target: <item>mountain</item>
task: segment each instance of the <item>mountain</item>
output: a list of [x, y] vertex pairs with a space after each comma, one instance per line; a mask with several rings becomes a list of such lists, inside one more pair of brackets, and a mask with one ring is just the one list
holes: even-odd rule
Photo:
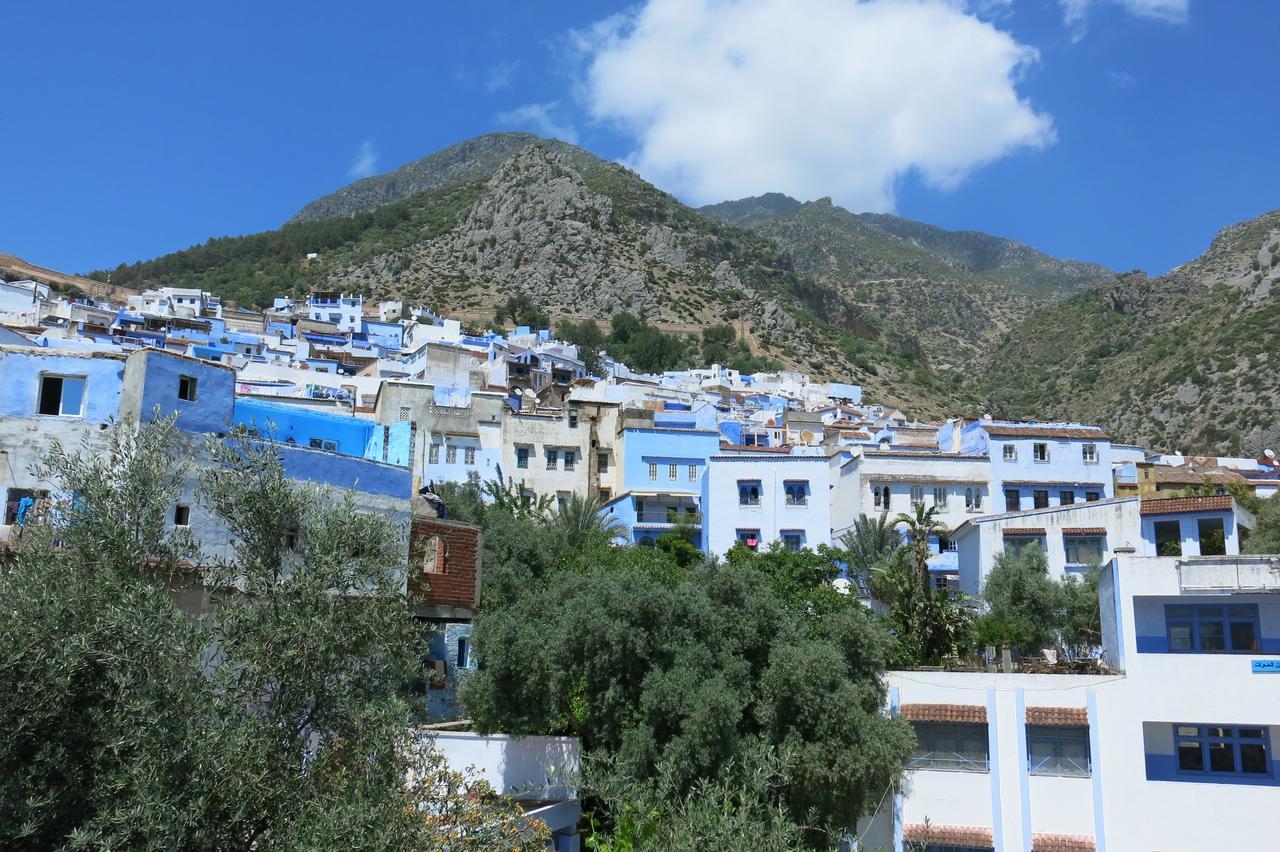
[[1257, 455], [1263, 448], [1280, 446], [1280, 263], [1280, 210], [1221, 230], [1204, 255], [1155, 279], [1136, 272], [1034, 312], [1014, 328], [981, 368], [976, 391], [996, 414], [1089, 420], [1105, 424], [1116, 437], [1168, 451]]
[[1280, 223], [1276, 214], [1224, 230], [1204, 256], [1160, 278], [1115, 274], [1100, 266], [1054, 258], [1025, 245], [977, 232], [949, 231], [893, 216], [851, 213], [825, 199], [804, 203], [777, 193], [692, 210], [623, 167], [574, 146], [525, 134], [494, 134], [465, 142], [384, 175], [356, 183], [311, 204], [278, 230], [218, 239], [153, 260], [121, 266], [111, 272], [112, 283], [137, 289], [165, 284], [200, 287], [245, 305], [264, 305], [276, 294], [334, 288], [429, 305], [474, 327], [489, 323], [498, 305], [521, 293], [554, 318], [605, 320], [623, 310], [644, 317], [664, 332], [694, 336], [711, 324], [730, 324], [742, 357], [863, 384], [869, 397], [923, 417], [989, 412], [1011, 416], [1102, 421], [1119, 440], [1143, 441], [1163, 449], [1259, 451], [1264, 442], [1279, 444], [1274, 363]]
[[784, 248], [794, 260], [798, 272], [834, 289], [874, 325], [914, 342], [934, 369], [967, 370], [974, 360], [997, 344], [1009, 328], [1037, 308], [1115, 276], [1104, 267], [1053, 258], [1023, 244], [977, 232], [954, 232], [893, 216], [878, 214], [855, 214], [833, 204], [829, 198], [803, 204], [784, 195], [772, 194], [702, 207], [702, 213], [746, 225]]
[[581, 149], [554, 139], [543, 139], [531, 133], [505, 132], [487, 134], [463, 141], [383, 174], [360, 179], [308, 204], [290, 219], [290, 223], [349, 216], [374, 210], [384, 205], [414, 195], [491, 177], [502, 162], [535, 142], [579, 165], [594, 157]]

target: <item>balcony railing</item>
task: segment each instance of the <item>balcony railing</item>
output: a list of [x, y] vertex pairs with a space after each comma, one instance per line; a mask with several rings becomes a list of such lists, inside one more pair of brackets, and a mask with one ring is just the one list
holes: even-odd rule
[[1178, 561], [1179, 586], [1182, 591], [1211, 592], [1254, 591], [1275, 592], [1280, 590], [1280, 557], [1263, 555], [1259, 556], [1225, 556], [1191, 557]]
[[650, 524], [673, 524], [681, 523], [696, 526], [702, 524], [702, 517], [700, 512], [689, 513], [682, 511], [647, 510], [637, 513], [636, 522]]

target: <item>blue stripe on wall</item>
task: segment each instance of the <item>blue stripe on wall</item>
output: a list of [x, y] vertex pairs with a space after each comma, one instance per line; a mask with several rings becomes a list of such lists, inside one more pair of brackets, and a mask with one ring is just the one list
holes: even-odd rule
[[987, 709], [991, 795], [992, 801], [992, 831], [994, 850], [1001, 852], [1005, 849], [1003, 842], [998, 743], [996, 717], [996, 701], [994, 689], [987, 689]]
[[[893, 836], [894, 852], [903, 852], [904, 846], [902, 814], [903, 796], [900, 792], [895, 791], [893, 806]], [[898, 687], [892, 686], [889, 694], [891, 715], [895, 717], [899, 716], [900, 700], [900, 692]]]
[[1025, 703], [1025, 694], [1023, 688], [1018, 688], [1015, 694], [1016, 706], [1015, 721], [1017, 725], [1019, 749], [1019, 787], [1021, 806], [1022, 852], [1032, 852], [1031, 806], [1029, 792], [1028, 750]]
[[1106, 852], [1104, 811], [1103, 806], [1102, 769], [1099, 720], [1096, 695], [1092, 689], [1087, 694], [1087, 708], [1089, 724], [1091, 775], [1094, 815], [1096, 852]]

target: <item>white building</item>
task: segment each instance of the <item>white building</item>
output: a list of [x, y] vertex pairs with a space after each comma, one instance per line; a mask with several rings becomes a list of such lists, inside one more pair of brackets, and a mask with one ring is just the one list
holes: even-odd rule
[[1276, 756], [1280, 735], [1280, 557], [1157, 557], [1120, 553], [1105, 567], [1100, 583], [1104, 641], [1113, 670], [1099, 675], [904, 671], [889, 673], [891, 709], [913, 722], [919, 743], [905, 784], [864, 828], [863, 849], [1088, 850], [1186, 852], [1273, 848], [1280, 831], [1280, 783]]
[[765, 450], [713, 454], [708, 460], [702, 501], [706, 518], [704, 538], [707, 552], [723, 556], [736, 542], [754, 550], [763, 548], [778, 540], [791, 549], [812, 548], [831, 542], [832, 524], [833, 480], [838, 476], [842, 453]]
[[1255, 519], [1228, 496], [1202, 496], [1185, 498], [1145, 499], [1133, 496], [1048, 508], [986, 515], [965, 520], [953, 533], [960, 589], [970, 595], [978, 595], [999, 554], [1007, 550], [1017, 551], [1034, 543], [1045, 552], [1050, 577], [1056, 581], [1067, 574], [1081, 573], [1090, 566], [1107, 563], [1119, 549], [1146, 556], [1167, 555], [1239, 555], [1243, 534], [1255, 526]]

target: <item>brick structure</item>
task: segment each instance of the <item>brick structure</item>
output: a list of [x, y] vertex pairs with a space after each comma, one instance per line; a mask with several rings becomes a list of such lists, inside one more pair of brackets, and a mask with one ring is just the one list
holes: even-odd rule
[[456, 611], [465, 610], [465, 618], [478, 606], [482, 546], [481, 529], [475, 525], [415, 515], [411, 525], [408, 588], [410, 595], [430, 608]]

